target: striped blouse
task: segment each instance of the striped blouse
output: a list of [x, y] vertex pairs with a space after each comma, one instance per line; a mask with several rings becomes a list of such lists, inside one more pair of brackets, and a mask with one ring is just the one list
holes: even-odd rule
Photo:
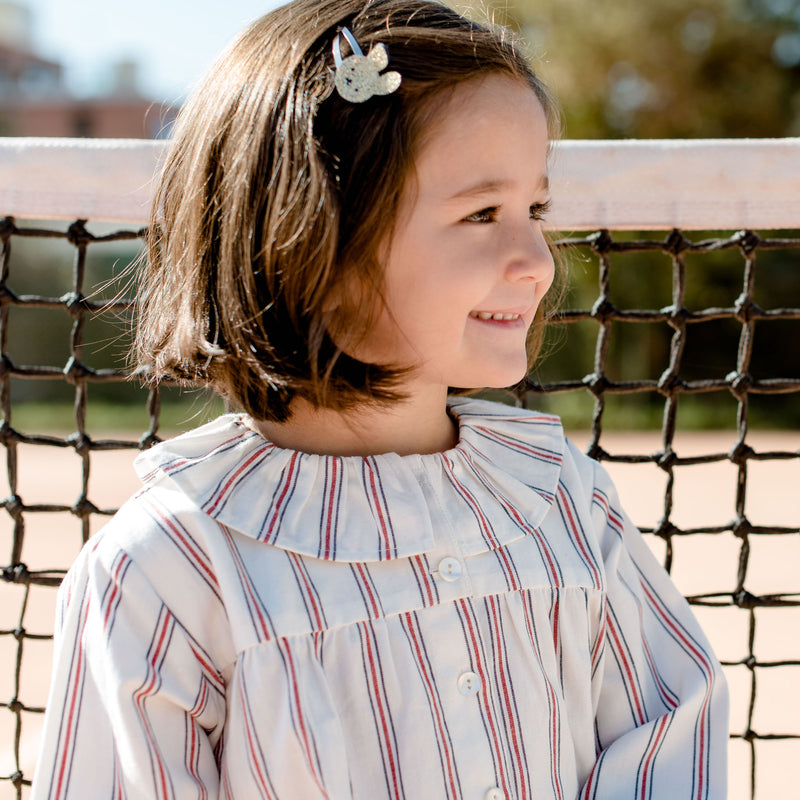
[[145, 486], [85, 548], [60, 589], [55, 668], [33, 798], [129, 798], [312, 800], [454, 800], [591, 799], [704, 800], [726, 796], [727, 693], [718, 663], [686, 604], [623, 512], [605, 470], [566, 442], [557, 418], [472, 399], [455, 399], [450, 407], [459, 424], [458, 446], [441, 454], [334, 458], [281, 449], [252, 431], [241, 416], [229, 415], [141, 454], [136, 464]]

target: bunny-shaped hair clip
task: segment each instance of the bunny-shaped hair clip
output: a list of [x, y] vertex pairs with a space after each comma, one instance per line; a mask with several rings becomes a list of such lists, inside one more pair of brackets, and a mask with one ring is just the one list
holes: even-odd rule
[[[353, 103], [361, 103], [376, 95], [385, 95], [394, 92], [400, 85], [402, 79], [400, 73], [392, 71], [381, 74], [381, 70], [387, 68], [389, 59], [387, 48], [382, 44], [376, 44], [370, 49], [369, 54], [365, 56], [352, 33], [347, 28], [343, 28], [333, 41], [333, 56], [336, 67], [335, 86], [341, 97]], [[346, 59], [342, 60], [340, 39], [343, 35], [354, 53]]]

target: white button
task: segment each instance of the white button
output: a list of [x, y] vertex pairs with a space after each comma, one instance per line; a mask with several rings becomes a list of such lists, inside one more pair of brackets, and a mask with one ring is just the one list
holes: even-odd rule
[[439, 574], [442, 579], [449, 582], [456, 581], [461, 577], [462, 571], [461, 563], [456, 558], [450, 557], [446, 557], [439, 562], [438, 569]]
[[490, 789], [486, 792], [484, 800], [505, 800], [505, 795], [499, 787], [495, 787]]
[[479, 677], [476, 673], [468, 671], [460, 675], [457, 682], [458, 689], [461, 694], [467, 696], [473, 696], [477, 694], [481, 687], [481, 681]]

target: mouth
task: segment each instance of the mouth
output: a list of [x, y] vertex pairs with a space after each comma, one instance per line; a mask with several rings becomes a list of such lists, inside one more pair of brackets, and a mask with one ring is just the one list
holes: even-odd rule
[[483, 326], [491, 327], [501, 330], [506, 330], [527, 329], [530, 323], [530, 309], [519, 308], [518, 310], [499, 311], [475, 310], [469, 312], [469, 318], [474, 320]]
[[471, 311], [469, 314], [470, 317], [484, 321], [490, 320], [506, 322], [520, 320], [522, 319], [522, 315], [518, 313], [497, 312], [477, 311]]

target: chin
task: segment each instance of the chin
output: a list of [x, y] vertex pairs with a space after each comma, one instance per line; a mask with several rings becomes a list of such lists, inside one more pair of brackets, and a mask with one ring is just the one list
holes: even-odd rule
[[[526, 377], [528, 370], [527, 360], [523, 364], [511, 366], [499, 370], [500, 365], [496, 364], [479, 371], [472, 371], [469, 376], [463, 375], [461, 382], [449, 384], [454, 387], [471, 388], [501, 389], [515, 386]], [[464, 383], [466, 377], [474, 379]]]

